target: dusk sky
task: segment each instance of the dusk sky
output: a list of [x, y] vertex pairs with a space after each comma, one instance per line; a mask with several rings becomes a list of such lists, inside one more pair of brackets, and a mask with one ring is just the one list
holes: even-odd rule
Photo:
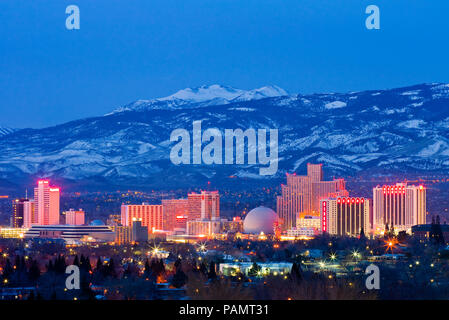
[[[217, 83], [243, 89], [252, 89], [267, 85], [277, 85], [292, 93], [341, 92], [390, 88], [428, 82], [449, 82], [449, 29], [447, 21], [449, 0], [347, 0], [343, 1], [329, 0], [151, 0], [118, 1], [104, 0], [40, 1], [19, 1], [7, 0], [0, 3], [0, 125], [18, 128], [30, 127], [39, 128], [81, 118], [105, 114], [120, 106], [138, 99], [149, 99], [165, 96], [187, 87], [195, 87]], [[367, 30], [365, 26], [365, 8], [371, 4], [378, 5], [381, 11], [381, 30]], [[79, 5], [81, 13], [81, 30], [67, 30], [65, 7], [71, 4]]]

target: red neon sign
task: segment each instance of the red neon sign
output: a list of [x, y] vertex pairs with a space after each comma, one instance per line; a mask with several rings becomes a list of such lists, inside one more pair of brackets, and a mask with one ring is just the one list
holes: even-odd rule
[[327, 213], [326, 202], [323, 201], [322, 204], [322, 210], [323, 214], [322, 221], [322, 228], [323, 232], [326, 232], [327, 228]]

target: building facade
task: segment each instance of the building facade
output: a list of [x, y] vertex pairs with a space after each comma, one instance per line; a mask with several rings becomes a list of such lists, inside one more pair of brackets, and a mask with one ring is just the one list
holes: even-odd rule
[[115, 231], [115, 237], [114, 241], [116, 245], [121, 245], [133, 242], [132, 241], [132, 227], [125, 226], [119, 225], [112, 225], [111, 228], [114, 233]]
[[142, 226], [148, 227], [148, 232], [152, 233], [157, 230], [163, 230], [163, 210], [162, 205], [150, 205], [144, 203], [140, 205], [121, 205], [121, 225], [126, 226], [132, 227], [133, 221], [138, 220], [142, 221]]
[[370, 210], [369, 199], [364, 198], [344, 197], [339, 197], [335, 198], [329, 198], [320, 200], [320, 210], [321, 232], [337, 236], [348, 236], [355, 237], [360, 235], [362, 230], [367, 235], [370, 231], [369, 212]]
[[24, 202], [23, 206], [24, 214], [24, 222], [23, 227], [28, 228], [38, 223], [37, 217], [37, 213], [35, 209], [35, 203], [33, 199], [29, 199], [31, 200]]
[[215, 220], [219, 219], [220, 215], [220, 197], [218, 191], [201, 191], [201, 193], [188, 193], [188, 221], [200, 219], [205, 220]]
[[85, 212], [81, 209], [77, 210], [71, 209], [69, 211], [65, 211], [64, 213], [65, 217], [65, 224], [70, 225], [84, 225], [85, 223]]
[[386, 185], [373, 188], [373, 211], [374, 227], [377, 233], [384, 230], [386, 225], [393, 226], [396, 231], [410, 231], [412, 226], [426, 224], [426, 188], [421, 185], [417, 186], [404, 183], [398, 183], [395, 185]]
[[197, 220], [193, 221], [188, 221], [187, 224], [187, 235], [204, 236], [211, 236], [211, 235], [220, 233], [221, 229], [221, 221], [217, 220]]
[[12, 205], [11, 226], [13, 228], [20, 228], [24, 226], [24, 216], [25, 202], [29, 202], [29, 199], [21, 198], [22, 199], [17, 199], [13, 200]]
[[50, 187], [50, 184], [48, 180], [39, 180], [38, 185], [34, 190], [35, 211], [37, 212], [37, 224], [42, 225], [55, 225], [59, 224], [60, 216], [60, 189], [56, 187]]
[[323, 181], [323, 177], [322, 164], [313, 164], [307, 163], [307, 176], [299, 176], [295, 174], [287, 174], [287, 184], [281, 186], [281, 196], [277, 196], [277, 214], [282, 220], [282, 230], [288, 230], [296, 227], [296, 221], [300, 214], [319, 216], [319, 200], [323, 198], [327, 197], [331, 194], [337, 194], [343, 196], [347, 196], [348, 194], [345, 188], [345, 183], [344, 179], [335, 179], [331, 181]]
[[162, 200], [163, 222], [163, 231], [172, 231], [176, 229], [186, 229], [186, 222], [188, 218], [189, 208], [188, 203], [188, 199], [171, 199], [167, 200]]

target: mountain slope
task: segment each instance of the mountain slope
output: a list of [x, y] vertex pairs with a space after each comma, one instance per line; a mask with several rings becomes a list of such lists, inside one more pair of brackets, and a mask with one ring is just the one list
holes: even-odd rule
[[[320, 162], [325, 164], [326, 172], [332, 175], [350, 175], [362, 172], [391, 173], [447, 174], [449, 170], [449, 84], [424, 84], [404, 88], [338, 94], [282, 95], [262, 98], [257, 92], [254, 99], [248, 92], [236, 92], [234, 97], [226, 97], [225, 104], [215, 103], [217, 98], [223, 98], [225, 94], [207, 96], [212, 100], [193, 98], [186, 93], [180, 98], [152, 100], [133, 107], [128, 106], [102, 117], [83, 119], [44, 129], [24, 129], [0, 137], [0, 179], [11, 181], [29, 181], [30, 177], [42, 176], [66, 179], [72, 181], [88, 181], [99, 186], [117, 186], [158, 188], [173, 187], [186, 188], [212, 181], [217, 185], [232, 185], [258, 183], [263, 179], [264, 184], [278, 183], [286, 172], [298, 171], [303, 173], [306, 162]], [[173, 165], [169, 159], [171, 146], [169, 133], [180, 127], [191, 132], [194, 120], [202, 120], [203, 131], [208, 128], [229, 129], [268, 128], [279, 129], [279, 170], [275, 177], [259, 177], [259, 165]]]

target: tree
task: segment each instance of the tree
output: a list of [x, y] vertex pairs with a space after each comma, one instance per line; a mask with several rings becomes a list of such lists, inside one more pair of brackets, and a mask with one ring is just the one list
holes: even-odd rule
[[29, 272], [29, 277], [30, 281], [34, 283], [39, 279], [40, 275], [40, 270], [38, 264], [36, 260], [33, 260], [30, 267]]
[[365, 231], [364, 233], [364, 229], [362, 226], [360, 233], [360, 240], [364, 240], [362, 241], [366, 240]]
[[200, 269], [199, 269], [202, 274], [207, 275], [208, 272], [206, 264], [205, 265], [204, 260], [200, 265]]
[[209, 269], [208, 278], [212, 280], [214, 280], [218, 277], [217, 276], [215, 269], [215, 263], [212, 261], [210, 264]]
[[248, 276], [254, 277], [260, 275], [261, 271], [261, 267], [255, 262], [254, 261], [248, 272]]
[[439, 215], [437, 215], [436, 220], [433, 216], [432, 219], [430, 234], [430, 238], [433, 244], [438, 245], [436, 246], [444, 245], [445, 242], [441, 226], [440, 221]]
[[183, 272], [182, 268], [182, 264], [180, 259], [177, 259], [174, 265], [176, 269], [176, 272], [172, 279], [171, 283], [175, 288], [179, 288], [185, 285], [187, 281], [187, 277], [185, 273]]
[[80, 265], [79, 258], [78, 260], [78, 255], [76, 255], [73, 262], [73, 265], [75, 265], [79, 267]]
[[9, 282], [9, 279], [12, 275], [14, 271], [14, 270], [9, 259], [9, 257], [6, 261], [2, 276], [3, 280], [8, 280]]
[[290, 271], [290, 276], [291, 280], [292, 280], [297, 283], [301, 282], [302, 278], [303, 278], [302, 273], [302, 271], [299, 265], [295, 262], [294, 262], [292, 266], [291, 273]]
[[102, 262], [100, 257], [98, 257], [96, 265], [96, 271], [99, 272], [102, 270], [103, 266]]

